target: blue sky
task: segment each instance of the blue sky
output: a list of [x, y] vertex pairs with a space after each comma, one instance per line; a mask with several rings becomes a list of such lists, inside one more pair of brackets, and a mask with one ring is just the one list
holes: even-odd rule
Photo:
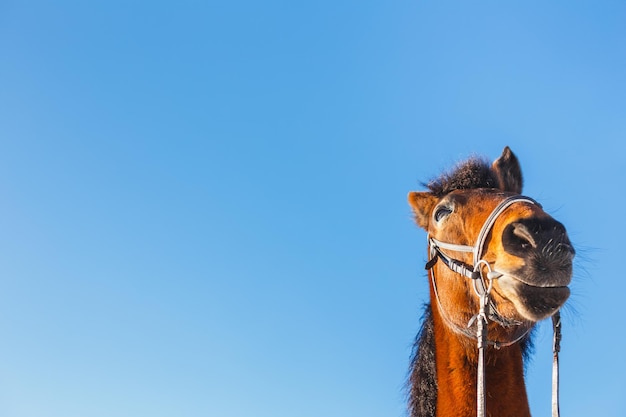
[[[567, 226], [578, 251], [573, 295], [565, 312], [562, 364], [562, 413], [567, 416], [626, 415], [622, 324], [620, 318], [626, 286], [619, 264], [622, 254], [626, 120], [626, 4], [616, 1], [482, 2], [368, 1], [239, 1], [226, 2], [8, 1], [0, 3], [0, 344], [0, 417], [197, 416], [405, 416], [404, 385], [412, 343], [427, 294], [424, 233], [412, 224], [406, 193], [474, 152], [495, 159], [506, 144], [521, 158], [527, 193]], [[541, 324], [526, 380], [534, 416], [548, 416], [550, 408], [550, 328]]]

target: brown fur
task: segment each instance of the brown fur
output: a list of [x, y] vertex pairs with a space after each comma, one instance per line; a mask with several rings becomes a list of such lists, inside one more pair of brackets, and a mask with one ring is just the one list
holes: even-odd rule
[[[574, 253], [563, 227], [537, 205], [529, 203], [515, 203], [500, 216], [493, 226], [482, 258], [504, 275], [495, 281], [491, 296], [500, 314], [508, 320], [519, 321], [519, 326], [505, 327], [492, 321], [488, 325], [488, 339], [502, 342], [513, 341], [533, 326], [535, 322], [551, 315], [561, 307], [569, 294], [567, 287], [571, 278], [571, 261]], [[412, 417], [472, 417], [476, 416], [476, 389], [477, 355], [476, 340], [452, 331], [449, 321], [463, 328], [478, 310], [477, 300], [469, 280], [448, 269], [442, 262], [438, 262], [428, 274], [434, 274], [439, 296], [439, 303], [431, 281], [430, 294], [432, 308], [428, 308], [412, 361], [410, 409]], [[472, 246], [484, 222], [493, 209], [506, 197], [521, 192], [523, 181], [518, 160], [507, 146], [500, 158], [491, 165], [481, 159], [473, 158], [428, 184], [429, 191], [409, 193], [409, 202], [415, 214], [416, 223], [427, 231], [429, 235], [441, 241]], [[526, 340], [500, 349], [488, 347], [486, 355], [487, 416], [526, 417], [530, 415], [523, 374], [523, 360]], [[472, 253], [450, 252], [452, 256], [462, 262], [472, 265]]]

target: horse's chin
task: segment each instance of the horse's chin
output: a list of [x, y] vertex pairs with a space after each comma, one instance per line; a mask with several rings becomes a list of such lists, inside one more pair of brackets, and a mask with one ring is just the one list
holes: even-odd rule
[[542, 286], [542, 287], [530, 285], [510, 275], [504, 275], [497, 280], [497, 288], [500, 293], [514, 305], [518, 313], [524, 318], [531, 321], [536, 322], [551, 316], [564, 304], [569, 297], [570, 293], [570, 289], [566, 286]]

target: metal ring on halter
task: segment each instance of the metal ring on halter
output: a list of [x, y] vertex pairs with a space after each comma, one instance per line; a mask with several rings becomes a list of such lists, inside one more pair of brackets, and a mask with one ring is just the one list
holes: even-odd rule
[[[493, 272], [489, 263], [485, 260], [481, 258], [474, 267], [474, 272], [478, 272], [480, 275], [480, 281], [484, 291], [482, 295], [477, 287], [476, 283], [479, 279], [473, 280], [473, 285], [475, 293], [480, 297], [488, 297], [493, 287], [493, 279], [489, 278], [489, 275]], [[482, 273], [481, 265], [486, 265], [488, 272], [487, 276], [488, 286], [485, 286], [485, 280]]]

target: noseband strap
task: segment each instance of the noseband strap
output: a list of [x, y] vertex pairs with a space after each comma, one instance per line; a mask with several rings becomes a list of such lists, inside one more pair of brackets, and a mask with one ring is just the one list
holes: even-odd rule
[[[457, 245], [449, 245], [431, 238], [430, 241], [431, 255], [431, 259], [426, 265], [426, 269], [431, 269], [437, 262], [440, 258], [448, 268], [457, 273], [473, 280], [476, 280], [480, 278], [480, 273], [472, 268], [467, 266], [466, 264], [455, 259], [445, 254], [441, 249], [444, 248], [450, 249], [451, 247], [456, 246], [460, 248], [465, 246]], [[461, 249], [452, 249], [450, 250], [465, 251]]]
[[473, 252], [473, 258], [474, 264], [478, 263], [482, 255], [487, 237], [498, 217], [511, 205], [518, 202], [526, 202], [541, 207], [541, 205], [531, 198], [515, 195], [517, 196], [512, 196], [505, 199], [493, 210], [483, 225], [477, 239]]
[[[455, 331], [477, 340], [478, 354], [477, 399], [477, 416], [482, 417], [486, 415], [485, 400], [486, 396], [485, 381], [485, 346], [491, 345], [498, 349], [514, 344], [525, 338], [530, 331], [530, 327], [514, 340], [506, 342], [489, 341], [487, 337], [487, 324], [490, 319], [505, 327], [522, 324], [521, 322], [508, 320], [500, 315], [489, 296], [493, 285], [493, 281], [504, 275], [492, 269], [490, 264], [482, 258], [487, 239], [497, 219], [513, 204], [519, 202], [541, 206], [536, 201], [530, 198], [518, 195], [514, 195], [506, 198], [495, 207], [483, 225], [473, 246], [443, 242], [429, 236], [428, 241], [430, 259], [425, 266], [430, 273], [434, 293], [442, 316], [451, 328]], [[449, 269], [458, 274], [472, 280], [474, 290], [479, 299], [479, 312], [471, 318], [466, 328], [462, 328], [453, 322], [444, 311], [439, 297], [433, 268], [440, 259]], [[560, 315], [557, 311], [553, 317], [554, 338], [553, 351], [552, 417], [559, 417], [559, 370], [558, 353], [560, 349], [561, 329]], [[445, 251], [473, 253], [473, 265], [468, 265], [446, 254]], [[469, 330], [475, 322], [477, 326], [476, 333]], [[487, 269], [487, 275], [483, 277], [483, 269]]]

